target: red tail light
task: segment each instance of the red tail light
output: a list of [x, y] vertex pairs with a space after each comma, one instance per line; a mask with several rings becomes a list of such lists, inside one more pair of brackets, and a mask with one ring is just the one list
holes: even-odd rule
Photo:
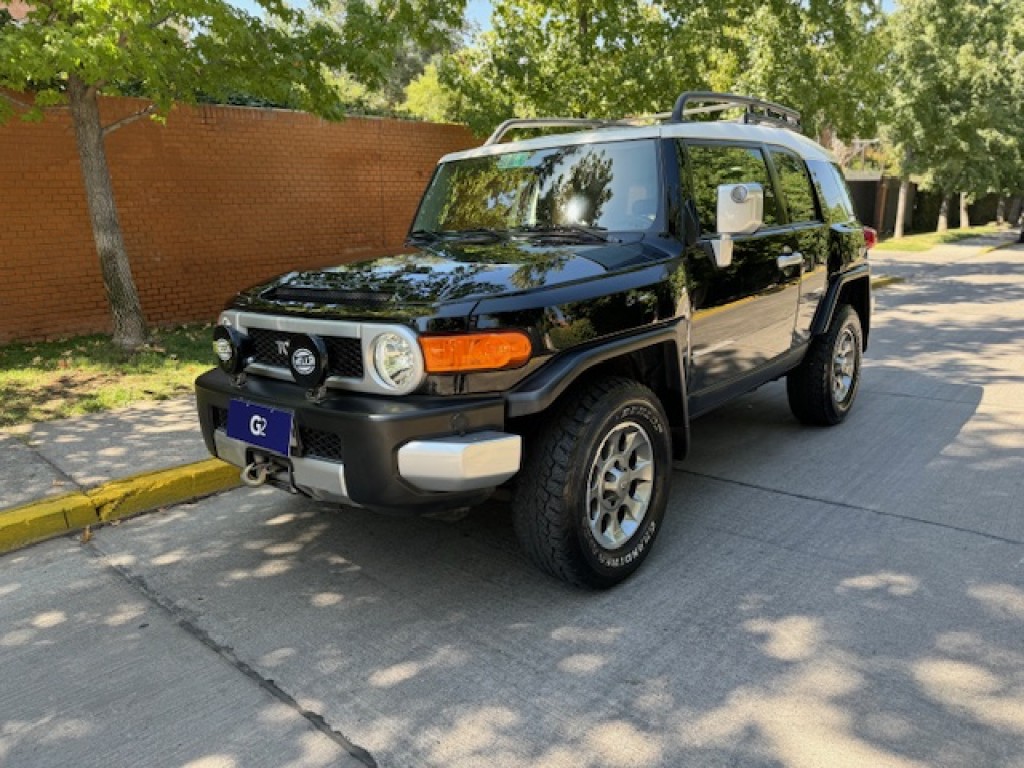
[[869, 250], [876, 246], [878, 242], [878, 235], [876, 230], [870, 227], [864, 227], [863, 231], [865, 242], [865, 247]]

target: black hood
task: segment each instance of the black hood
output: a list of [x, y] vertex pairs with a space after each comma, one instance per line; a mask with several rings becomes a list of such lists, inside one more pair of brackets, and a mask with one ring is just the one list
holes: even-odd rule
[[545, 245], [525, 239], [483, 244], [437, 243], [412, 250], [343, 266], [289, 273], [275, 280], [241, 293], [232, 306], [264, 311], [366, 318], [413, 318], [433, 314], [446, 305], [473, 305], [482, 299], [596, 279], [614, 271], [639, 266], [665, 254], [643, 242]]

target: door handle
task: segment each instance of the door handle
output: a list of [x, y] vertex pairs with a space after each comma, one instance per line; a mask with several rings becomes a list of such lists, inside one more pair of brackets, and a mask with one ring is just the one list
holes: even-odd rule
[[791, 252], [787, 251], [777, 257], [777, 265], [780, 270], [783, 270], [791, 267], [800, 266], [803, 264], [803, 255], [799, 252]]

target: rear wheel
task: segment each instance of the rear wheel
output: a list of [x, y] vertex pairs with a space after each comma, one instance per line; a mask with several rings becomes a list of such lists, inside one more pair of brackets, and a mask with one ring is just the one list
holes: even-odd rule
[[843, 421], [851, 409], [859, 387], [863, 344], [863, 335], [858, 314], [850, 305], [843, 305], [837, 313], [829, 330], [825, 335], [813, 341], [801, 365], [789, 373], [787, 380], [787, 393], [792, 412], [803, 423], [815, 425], [834, 425]]
[[671, 472], [670, 433], [666, 416], [658, 398], [650, 389], [630, 379], [608, 377], [568, 395], [554, 418], [533, 440], [518, 480], [513, 505], [515, 530], [525, 552], [541, 569], [572, 584], [602, 588], [616, 584], [634, 572], [648, 555], [665, 511]]

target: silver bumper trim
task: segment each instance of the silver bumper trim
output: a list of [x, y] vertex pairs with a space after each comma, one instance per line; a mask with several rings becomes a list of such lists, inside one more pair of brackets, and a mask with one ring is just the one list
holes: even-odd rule
[[[296, 487], [317, 499], [333, 501], [354, 506], [348, 495], [343, 463], [333, 462], [304, 457], [293, 457], [289, 459], [292, 467], [291, 479], [284, 470], [272, 474], [275, 479], [287, 484], [293, 482]], [[251, 447], [245, 442], [228, 437], [224, 430], [218, 429], [214, 431], [214, 440], [218, 458], [241, 468], [247, 465], [247, 452]]]
[[490, 431], [435, 439], [415, 440], [405, 444], [398, 450], [398, 469], [402, 478], [422, 490], [444, 492], [477, 490], [494, 487], [509, 479], [518, 472], [521, 466], [522, 440], [519, 435]]

